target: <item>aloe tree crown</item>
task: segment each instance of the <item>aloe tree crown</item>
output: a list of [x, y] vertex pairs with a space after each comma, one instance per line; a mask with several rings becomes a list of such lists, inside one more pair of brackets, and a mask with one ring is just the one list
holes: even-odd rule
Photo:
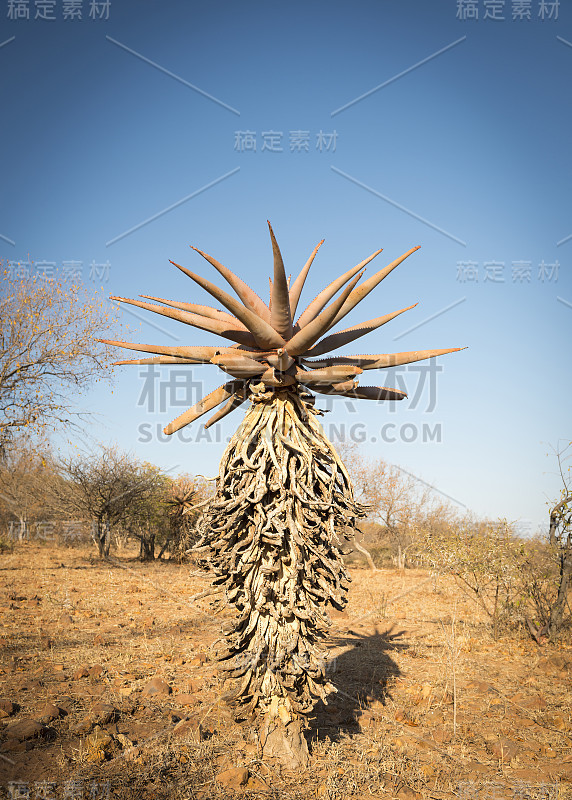
[[165, 428], [165, 434], [172, 434], [218, 406], [218, 410], [205, 424], [206, 429], [243, 404], [247, 398], [249, 386], [261, 384], [271, 389], [309, 390], [323, 394], [374, 400], [400, 400], [407, 396], [403, 391], [377, 386], [359, 386], [357, 378], [365, 370], [393, 367], [460, 350], [456, 348], [370, 355], [354, 355], [333, 357], [329, 354], [385, 324], [414, 306], [410, 306], [335, 332], [328, 333], [389, 274], [419, 247], [412, 248], [360, 284], [365, 268], [382, 250], [377, 251], [325, 287], [296, 319], [297, 308], [307, 275], [323, 240], [315, 247], [293, 284], [287, 279], [281, 253], [272, 228], [268, 222], [274, 261], [273, 277], [270, 281], [270, 297], [268, 305], [240, 278], [209, 255], [196, 248], [192, 248], [210, 263], [233, 289], [236, 297], [179, 264], [172, 263], [225, 307], [225, 311], [206, 306], [144, 295], [145, 301], [116, 297], [112, 299], [145, 309], [220, 336], [235, 343], [230, 346], [168, 346], [137, 344], [111, 340], [99, 340], [108, 344], [155, 355], [151, 357], [119, 361], [114, 364], [140, 364], [189, 365], [207, 363], [215, 365], [232, 378], [204, 397]]

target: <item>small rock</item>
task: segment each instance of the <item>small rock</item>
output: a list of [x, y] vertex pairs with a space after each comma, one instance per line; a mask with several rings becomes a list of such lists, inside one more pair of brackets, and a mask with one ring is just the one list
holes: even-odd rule
[[135, 710], [137, 706], [137, 702], [135, 700], [127, 698], [122, 701], [122, 702], [118, 704], [118, 710], [123, 714], [132, 714]]
[[538, 669], [544, 673], [550, 675], [562, 673], [563, 676], [566, 676], [566, 672], [569, 667], [569, 662], [562, 656], [558, 654], [555, 654], [549, 657], [541, 659], [538, 664]]
[[418, 768], [422, 775], [427, 779], [431, 779], [436, 777], [438, 773], [436, 767], [428, 763], [420, 764]]
[[221, 753], [220, 756], [215, 756], [213, 760], [217, 767], [225, 767], [229, 770], [231, 764], [230, 759], [228, 753]]
[[477, 775], [487, 775], [491, 773], [491, 768], [485, 764], [478, 761], [472, 761], [467, 764], [467, 769], [470, 774]]
[[249, 777], [248, 768], [243, 767], [234, 768], [228, 769], [220, 773], [216, 777], [216, 781], [227, 788], [238, 789], [247, 784]]
[[431, 731], [431, 735], [434, 741], [438, 744], [442, 744], [448, 742], [451, 738], [451, 734], [449, 730], [443, 726], [440, 726]]
[[549, 659], [554, 666], [558, 669], [563, 670], [569, 669], [571, 663], [563, 656], [558, 654], [554, 654]]
[[103, 749], [109, 745], [113, 740], [113, 736], [108, 732], [104, 730], [99, 726], [96, 726], [91, 734], [86, 737], [86, 743], [89, 747]]
[[433, 692], [433, 688], [430, 683], [424, 682], [419, 688], [417, 694], [413, 697], [413, 701], [416, 705], [420, 705], [421, 703], [429, 701]]
[[489, 684], [483, 681], [479, 680], [471, 680], [465, 684], [465, 688], [470, 689], [478, 693], [484, 694], [489, 693], [494, 693], [494, 688]]
[[524, 764], [528, 763], [531, 764], [535, 763], [538, 759], [539, 754], [540, 750], [540, 746], [536, 743], [533, 744], [529, 742], [523, 745], [523, 750], [519, 753], [518, 758], [519, 761]]
[[128, 761], [130, 761], [141, 764], [142, 762], [142, 753], [141, 748], [134, 746], [129, 748], [125, 748], [124, 754], [124, 758]]
[[511, 702], [523, 708], [533, 710], [541, 710], [545, 709], [547, 704], [545, 698], [541, 695], [527, 696], [520, 692], [510, 698]]
[[542, 695], [535, 695], [534, 697], [528, 698], [519, 704], [523, 707], [532, 710], [542, 710], [547, 707], [547, 703], [545, 699]]
[[91, 720], [96, 723], [102, 725], [107, 724], [115, 720], [117, 716], [117, 711], [114, 706], [103, 702], [96, 702], [92, 708], [90, 716]]
[[532, 783], [543, 783], [545, 779], [545, 776], [543, 772], [529, 768], [521, 768], [513, 770], [513, 777], [520, 781]]
[[201, 725], [197, 719], [193, 718], [188, 718], [180, 721], [176, 724], [173, 730], [173, 736], [178, 738], [183, 737], [189, 737], [195, 741], [200, 742], [202, 738], [203, 732]]
[[13, 714], [17, 711], [18, 705], [8, 700], [2, 699], [0, 702], [0, 719], [11, 716]]
[[261, 780], [255, 777], [250, 777], [246, 785], [246, 787], [252, 791], [256, 791], [259, 792], [263, 791], [267, 792], [270, 788], [268, 784], [265, 783]]
[[569, 730], [570, 726], [569, 724], [561, 714], [553, 713], [555, 714], [548, 714], [546, 717], [546, 722], [550, 727], [554, 728], [559, 731], [565, 731]]
[[122, 750], [125, 750], [133, 747], [133, 743], [126, 735], [119, 733], [115, 734], [115, 738], [121, 746]]
[[465, 700], [463, 703], [463, 709], [467, 712], [475, 714], [480, 714], [483, 709], [483, 703], [482, 699], [477, 699], [473, 700]]
[[0, 752], [25, 752], [32, 749], [33, 745], [32, 741], [20, 741], [16, 739], [8, 739], [0, 745]]
[[557, 767], [554, 764], [551, 769], [551, 774], [556, 775], [560, 778], [562, 782], [572, 782], [572, 765], [568, 764], [562, 764]]
[[402, 787], [397, 793], [396, 797], [400, 800], [422, 800], [422, 795], [418, 792], [408, 787]]
[[193, 705], [197, 704], [198, 700], [195, 694], [188, 693], [180, 693], [182, 694], [175, 695], [173, 699], [176, 704], [181, 705]]
[[171, 692], [171, 688], [166, 681], [158, 676], [156, 676], [147, 683], [142, 692], [143, 696], [148, 697], [167, 697]]
[[195, 693], [201, 691], [204, 687], [204, 681], [199, 678], [194, 678], [189, 680], [187, 685], [189, 693]]
[[64, 712], [57, 706], [51, 703], [47, 703], [39, 713], [37, 721], [43, 724], [46, 724], [55, 720], [59, 718]]
[[494, 757], [504, 762], [509, 762], [520, 753], [520, 747], [513, 741], [509, 739], [501, 739], [503, 740], [498, 740], [488, 743], [488, 748]]
[[66, 715], [70, 713], [73, 708], [74, 702], [73, 698], [69, 696], [63, 696], [57, 700], [54, 704]]
[[[362, 730], [370, 727], [374, 727], [379, 718], [378, 714], [373, 711], [369, 709], [362, 712], [359, 717], [358, 721], [359, 725]], [[328, 713], [337, 713], [330, 711], [332, 710], [327, 709]]]
[[408, 725], [414, 727], [418, 725], [417, 721], [404, 709], [398, 709], [395, 713], [395, 720]]
[[48, 736], [49, 730], [46, 726], [35, 720], [28, 718], [16, 722], [10, 723], [6, 728], [6, 734], [9, 739], [14, 739], [20, 742]]
[[42, 681], [38, 680], [24, 679], [17, 687], [17, 691], [28, 691], [39, 690], [43, 685]]
[[89, 671], [88, 667], [84, 665], [76, 670], [73, 674], [73, 680], [78, 680], [84, 678], [89, 677]]
[[114, 744], [114, 737], [106, 731], [97, 726], [90, 735], [86, 737], [86, 743], [88, 750], [86, 758], [89, 762], [96, 763], [101, 763], [105, 761]]
[[434, 749], [433, 745], [426, 741], [412, 736], [400, 735], [401, 736], [394, 737], [392, 741], [395, 746], [401, 750], [415, 749], [424, 750], [430, 750]]
[[423, 718], [423, 724], [429, 726], [441, 724], [443, 723], [444, 717], [443, 713], [437, 709], [427, 712]]
[[80, 720], [70, 726], [70, 733], [78, 736], [86, 734], [90, 732], [94, 724], [92, 718], [89, 716], [85, 716]]

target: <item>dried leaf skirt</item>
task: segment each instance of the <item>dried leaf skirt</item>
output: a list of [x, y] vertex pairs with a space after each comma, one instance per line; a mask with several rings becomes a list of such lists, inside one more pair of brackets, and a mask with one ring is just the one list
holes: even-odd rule
[[236, 618], [227, 626], [224, 651], [217, 653], [224, 675], [235, 680], [234, 689], [224, 697], [235, 706], [237, 718], [248, 718], [255, 712], [264, 713], [278, 702], [287, 716], [309, 713], [319, 697], [326, 701], [327, 695], [335, 690], [326, 677], [327, 652], [322, 644], [330, 621], [325, 606], [344, 609], [349, 579], [342, 560], [341, 539], [351, 539], [357, 518], [365, 516], [365, 508], [354, 501], [349, 475], [316, 418], [319, 413], [299, 390], [267, 390], [264, 384], [250, 386], [251, 407], [226, 450], [221, 461], [216, 494], [203, 518], [198, 546], [205, 553], [216, 574], [215, 583], [224, 588], [227, 601], [236, 608]]

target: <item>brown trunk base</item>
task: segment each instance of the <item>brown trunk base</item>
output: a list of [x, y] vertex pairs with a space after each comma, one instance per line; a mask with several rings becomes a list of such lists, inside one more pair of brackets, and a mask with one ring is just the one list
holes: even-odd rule
[[295, 719], [285, 724], [279, 716], [272, 717], [268, 716], [264, 722], [261, 741], [263, 757], [270, 757], [276, 759], [284, 767], [291, 770], [307, 769], [309, 762], [309, 755], [307, 743], [303, 733], [304, 729], [303, 722], [299, 719]]

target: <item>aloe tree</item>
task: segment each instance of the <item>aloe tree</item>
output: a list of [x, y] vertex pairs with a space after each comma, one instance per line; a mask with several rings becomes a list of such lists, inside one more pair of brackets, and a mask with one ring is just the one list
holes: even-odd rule
[[367, 510], [355, 501], [348, 473], [317, 419], [321, 412], [315, 408], [315, 393], [376, 401], [404, 399], [406, 393], [385, 387], [359, 386], [357, 378], [363, 371], [397, 366], [452, 352], [461, 348], [372, 355], [333, 356], [329, 354], [403, 314], [406, 308], [330, 333], [387, 275], [418, 248], [414, 247], [359, 285], [366, 265], [382, 251], [377, 251], [333, 281], [297, 316], [298, 303], [308, 272], [322, 242], [317, 245], [293, 283], [287, 279], [280, 250], [269, 223], [274, 265], [268, 305], [231, 271], [203, 251], [192, 248], [208, 261], [233, 288], [236, 298], [180, 264], [172, 263], [226, 308], [226, 312], [205, 306], [144, 295], [144, 300], [113, 298], [225, 337], [233, 346], [162, 346], [109, 341], [105, 343], [154, 355], [116, 364], [214, 364], [231, 378], [166, 426], [165, 433], [171, 434], [217, 408], [205, 424], [205, 429], [248, 402], [247, 413], [222, 457], [215, 495], [203, 516], [200, 547], [206, 551], [216, 576], [236, 614], [226, 633], [224, 650], [218, 654], [222, 669], [235, 685], [226, 698], [234, 705], [237, 718], [263, 718], [261, 734], [265, 753], [276, 753], [290, 763], [303, 763], [308, 754], [301, 728], [316, 702], [335, 691], [325, 675], [327, 652], [322, 644], [330, 621], [325, 608], [344, 609], [349, 579], [342, 560], [342, 539], [351, 539], [357, 521]]

